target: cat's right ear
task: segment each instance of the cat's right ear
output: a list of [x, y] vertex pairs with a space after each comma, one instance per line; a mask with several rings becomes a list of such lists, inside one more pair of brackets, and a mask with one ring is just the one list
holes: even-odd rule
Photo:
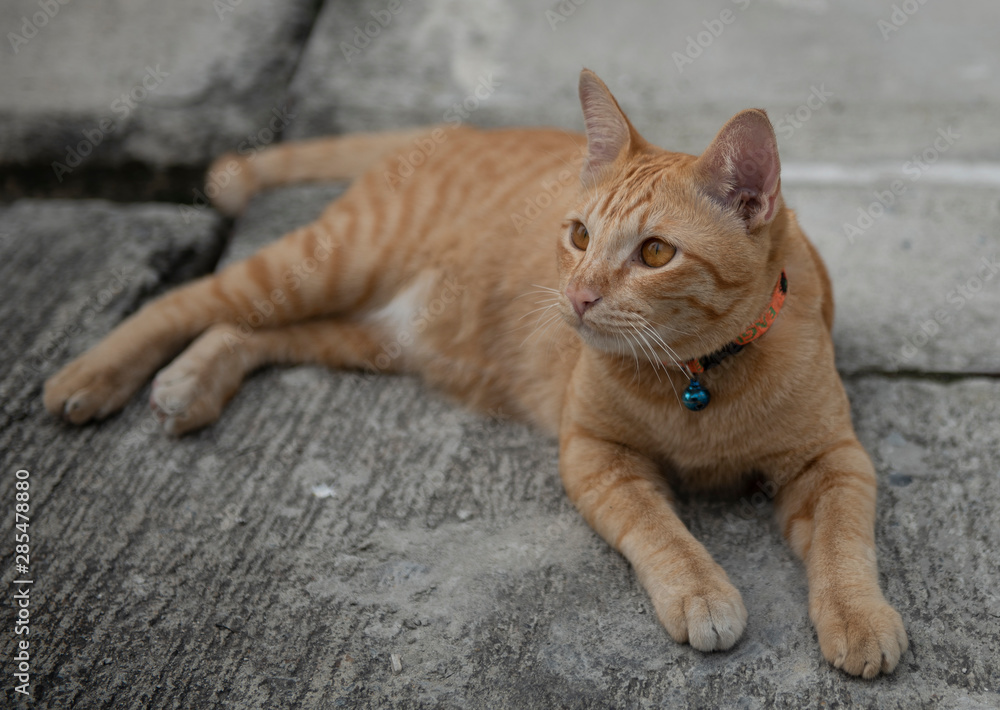
[[622, 153], [641, 140], [620, 108], [617, 102], [605, 84], [595, 73], [588, 69], [582, 69], [579, 82], [579, 94], [584, 116], [587, 141], [587, 158], [582, 173], [583, 178], [593, 178], [604, 168], [613, 163]]

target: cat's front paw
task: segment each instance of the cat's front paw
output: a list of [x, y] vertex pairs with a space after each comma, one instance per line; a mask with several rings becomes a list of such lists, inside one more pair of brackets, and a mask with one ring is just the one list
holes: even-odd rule
[[873, 678], [880, 673], [889, 673], [894, 670], [901, 656], [908, 649], [908, 640], [900, 615], [880, 595], [851, 600], [847, 593], [829, 594], [814, 602], [811, 615], [816, 628], [822, 653], [830, 663], [850, 674]]
[[728, 650], [739, 640], [746, 626], [747, 612], [739, 592], [728, 580], [721, 567], [716, 574], [695, 578], [682, 585], [672, 584], [650, 592], [659, 619], [673, 639], [680, 643], [686, 642], [700, 651]]
[[117, 368], [108, 365], [98, 352], [90, 351], [77, 358], [47, 380], [44, 387], [43, 402], [49, 412], [74, 424], [83, 424], [93, 419], [101, 419], [120, 409], [142, 383], [143, 379], [141, 375], [137, 377], [126, 368]]

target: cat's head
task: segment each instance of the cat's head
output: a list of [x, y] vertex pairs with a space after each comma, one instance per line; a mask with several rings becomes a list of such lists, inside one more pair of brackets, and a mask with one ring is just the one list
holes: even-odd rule
[[669, 359], [668, 347], [680, 361], [708, 354], [727, 344], [763, 311], [782, 269], [777, 257], [784, 212], [780, 191], [779, 162], [774, 131], [764, 111], [747, 109], [730, 120], [700, 157], [666, 151], [648, 143], [635, 130], [603, 82], [594, 73], [584, 69], [580, 79], [580, 95], [586, 126], [587, 158], [581, 174], [580, 199], [568, 214], [558, 245], [562, 316], [576, 327], [584, 341], [599, 350], [636, 355], [641, 359]]

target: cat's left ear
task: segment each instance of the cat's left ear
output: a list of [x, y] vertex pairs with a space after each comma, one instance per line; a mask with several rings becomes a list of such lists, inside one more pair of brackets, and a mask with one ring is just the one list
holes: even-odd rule
[[737, 210], [751, 232], [770, 223], [778, 212], [780, 193], [780, 164], [774, 130], [765, 112], [759, 109], [747, 109], [730, 119], [695, 164], [695, 170], [704, 190], [723, 205]]

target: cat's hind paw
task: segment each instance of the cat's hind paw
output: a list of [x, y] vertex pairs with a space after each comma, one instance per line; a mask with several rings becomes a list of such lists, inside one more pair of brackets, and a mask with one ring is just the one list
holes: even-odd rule
[[158, 417], [164, 430], [170, 435], [178, 436], [217, 421], [226, 404], [239, 388], [245, 372], [239, 359], [226, 351], [220, 329], [213, 329], [204, 334], [170, 364], [159, 372], [154, 379], [150, 399], [151, 408]]
[[173, 436], [178, 436], [216, 421], [221, 413], [222, 404], [212, 397], [206, 397], [196, 372], [171, 372], [169, 367], [160, 372], [154, 380], [150, 397], [150, 407], [159, 420], [164, 431]]

